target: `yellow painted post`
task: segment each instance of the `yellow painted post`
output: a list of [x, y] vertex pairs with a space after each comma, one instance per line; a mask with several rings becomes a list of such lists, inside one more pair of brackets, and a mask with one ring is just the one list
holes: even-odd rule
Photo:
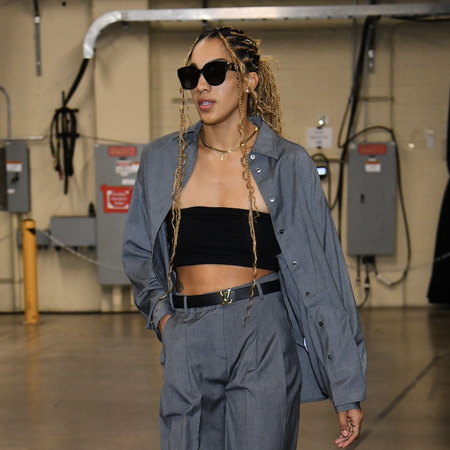
[[39, 318], [38, 304], [37, 271], [37, 258], [35, 221], [31, 219], [24, 219], [21, 227], [22, 235], [23, 260], [24, 282], [25, 304], [25, 324], [34, 324], [38, 322]]

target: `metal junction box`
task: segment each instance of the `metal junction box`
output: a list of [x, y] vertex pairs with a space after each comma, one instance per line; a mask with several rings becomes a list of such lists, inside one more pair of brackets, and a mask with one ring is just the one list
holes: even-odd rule
[[0, 150], [0, 211], [7, 211], [8, 207], [7, 188], [6, 162], [6, 150], [3, 146]]
[[29, 155], [29, 150], [25, 141], [16, 141], [14, 142], [7, 142], [5, 147], [6, 151], [6, 184], [8, 203], [8, 211], [12, 213], [24, 213], [29, 212], [31, 208], [30, 191], [30, 178]]
[[[95, 233], [96, 221], [96, 217], [86, 217], [82, 216], [76, 217], [72, 216], [68, 217], [64, 216], [57, 216], [51, 218], [50, 228], [52, 236], [61, 243], [69, 247], [95, 247], [96, 243], [96, 237]], [[58, 247], [58, 243], [54, 241], [52, 243], [53, 247]]]
[[396, 238], [396, 203], [397, 181], [397, 150], [394, 142], [386, 142], [384, 143], [351, 143], [349, 147], [348, 170], [348, 253], [352, 255], [387, 255], [395, 252]]
[[98, 280], [101, 285], [120, 285], [129, 284], [129, 281], [123, 270], [122, 257], [122, 247], [125, 222], [141, 156], [143, 145], [136, 146], [120, 145], [113, 146], [105, 145], [97, 145], [95, 149], [96, 184], [96, 236], [98, 268]]

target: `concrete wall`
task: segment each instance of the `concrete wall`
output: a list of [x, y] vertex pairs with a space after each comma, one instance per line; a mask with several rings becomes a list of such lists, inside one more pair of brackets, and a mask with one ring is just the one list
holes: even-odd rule
[[[55, 109], [61, 106], [61, 91], [68, 91], [78, 71], [82, 58], [82, 44], [86, 31], [95, 19], [106, 12], [118, 9], [172, 8], [201, 7], [199, 1], [89, 0], [46, 1], [41, 3], [42, 76], [36, 76], [33, 9], [30, 1], [0, 1], [0, 84], [11, 96], [13, 136], [45, 136], [44, 140], [30, 141], [32, 210], [24, 216], [12, 216], [5, 212], [0, 212], [0, 311], [22, 310], [23, 304], [19, 266], [14, 267], [14, 233], [22, 217], [33, 217], [38, 229], [48, 229], [52, 216], [87, 214], [88, 204], [95, 200], [94, 151], [95, 137], [141, 143], [178, 129], [179, 86], [175, 70], [181, 66], [192, 41], [203, 28], [199, 23], [116, 24], [106, 29], [98, 40], [96, 53], [69, 105], [78, 109], [78, 131], [82, 136], [77, 142], [74, 162], [75, 174], [70, 181], [68, 195], [63, 195], [63, 185], [53, 167], [48, 138], [50, 122]], [[393, 127], [399, 143], [403, 185], [412, 243], [412, 265], [407, 281], [391, 289], [372, 278], [372, 290], [368, 306], [425, 305], [433, 255], [435, 236], [442, 197], [448, 177], [445, 162], [446, 127], [450, 73], [450, 29], [447, 22], [431, 24], [382, 19], [378, 25], [375, 70], [366, 79], [363, 94], [368, 99], [360, 109], [358, 129], [376, 125]], [[263, 52], [276, 58], [280, 64], [278, 78], [285, 118], [284, 134], [290, 139], [306, 145], [306, 128], [316, 126], [319, 115], [326, 114], [333, 132], [333, 148], [323, 150], [329, 158], [338, 158], [337, 136], [350, 91], [354, 42], [359, 49], [362, 22], [358, 21], [355, 29], [351, 21], [330, 21], [269, 23], [257, 22], [233, 23], [261, 41]], [[38, 251], [39, 304], [42, 311], [93, 311], [110, 309], [111, 289], [98, 286], [95, 265], [62, 251], [51, 249]], [[401, 274], [406, 262], [405, 232], [399, 211], [396, 254], [377, 258], [378, 271], [395, 281]], [[274, 3], [269, 1], [211, 1], [209, 6], [262, 6]], [[7, 137], [5, 103], [0, 93], [0, 137]], [[337, 178], [337, 164], [332, 164], [331, 192], [334, 198]], [[351, 278], [355, 279], [356, 258], [348, 256]], [[356, 300], [362, 301], [364, 293], [355, 283]], [[344, 207], [343, 247], [346, 248], [346, 220]], [[328, 2], [311, 0], [300, 4], [322, 5]], [[382, 133], [370, 138], [388, 139]], [[295, 5], [301, 2], [287, 1], [283, 5]], [[192, 121], [198, 119], [192, 107]]]

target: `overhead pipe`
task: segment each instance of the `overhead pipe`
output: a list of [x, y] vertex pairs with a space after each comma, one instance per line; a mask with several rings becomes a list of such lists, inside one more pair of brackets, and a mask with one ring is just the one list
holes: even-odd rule
[[101, 16], [94, 21], [85, 35], [83, 46], [83, 54], [85, 59], [93, 59], [96, 42], [103, 29], [116, 22], [176, 22], [199, 21], [203, 22], [224, 21], [288, 20], [349, 19], [363, 19], [369, 16], [396, 17], [435, 16], [450, 15], [450, 3], [415, 3], [410, 4], [379, 4], [355, 5], [305, 6], [293, 7], [287, 6], [247, 7], [223, 8], [158, 9], [140, 10], [121, 10], [109, 12]]

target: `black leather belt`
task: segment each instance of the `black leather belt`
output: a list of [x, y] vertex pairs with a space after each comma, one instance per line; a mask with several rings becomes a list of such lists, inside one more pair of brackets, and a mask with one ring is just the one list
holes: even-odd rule
[[[184, 308], [184, 300], [186, 297], [186, 304], [187, 308], [200, 307], [215, 305], [227, 305], [233, 303], [231, 302], [250, 298], [251, 294], [251, 286], [250, 286], [240, 288], [223, 290], [218, 292], [199, 295], [184, 296], [180, 295], [173, 295], [173, 302], [174, 308]], [[279, 291], [281, 288], [279, 280], [273, 280], [259, 285], [263, 295]], [[258, 288], [256, 286], [254, 298], [261, 294], [258, 293]]]

